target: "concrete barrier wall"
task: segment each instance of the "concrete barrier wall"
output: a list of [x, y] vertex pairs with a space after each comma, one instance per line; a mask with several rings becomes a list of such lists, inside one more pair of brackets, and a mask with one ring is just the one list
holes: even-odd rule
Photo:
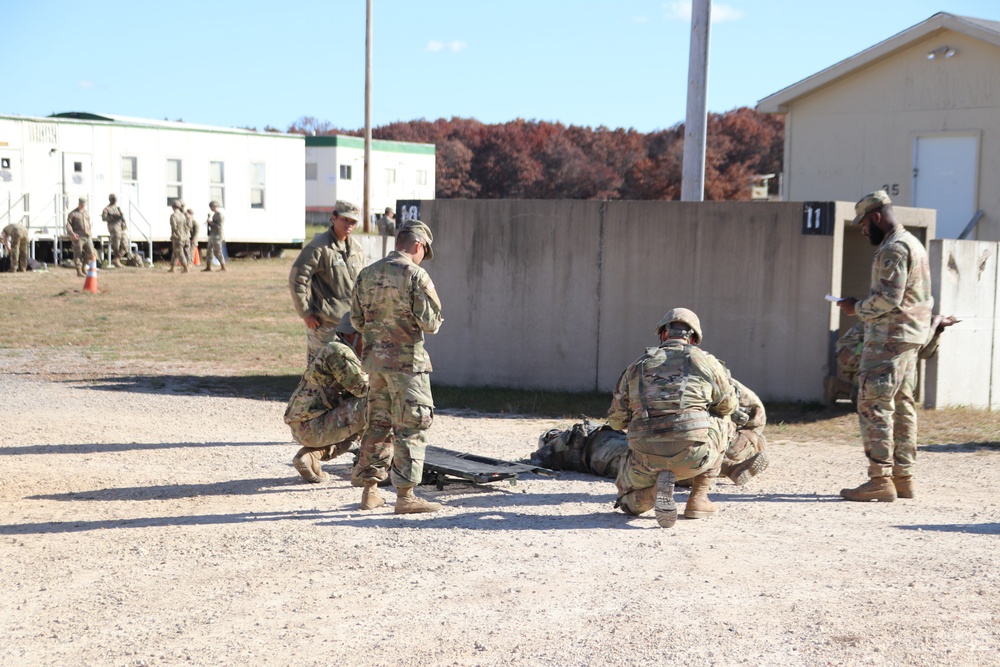
[[929, 248], [936, 312], [946, 315], [953, 315], [963, 321], [947, 330], [941, 338], [938, 355], [928, 362], [925, 405], [932, 408], [961, 406], [1000, 409], [1000, 326], [996, 320], [1000, 303], [1000, 278], [997, 259], [1000, 244], [993, 242], [937, 240], [931, 242]]
[[823, 297], [832, 287], [834, 236], [802, 234], [802, 203], [727, 202], [723, 203], [441, 200], [421, 202], [420, 214], [435, 233], [435, 259], [425, 264], [443, 300], [445, 321], [440, 333], [428, 340], [437, 382], [461, 386], [502, 386], [579, 391], [609, 391], [626, 365], [657, 342], [654, 329], [661, 315], [670, 307], [687, 306], [700, 314], [705, 330], [705, 348], [726, 362], [737, 377], [769, 399], [820, 399], [829, 356], [831, 310]]

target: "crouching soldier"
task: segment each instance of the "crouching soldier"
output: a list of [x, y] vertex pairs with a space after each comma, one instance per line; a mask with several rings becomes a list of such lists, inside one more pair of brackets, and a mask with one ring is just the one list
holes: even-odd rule
[[358, 443], [364, 430], [369, 379], [359, 360], [361, 337], [351, 324], [349, 314], [345, 314], [336, 328], [337, 339], [327, 344], [316, 357], [307, 369], [290, 399], [283, 419], [290, 427], [294, 440], [302, 446], [293, 459], [292, 464], [305, 481], [315, 483], [326, 481], [329, 477], [320, 464], [348, 451]]
[[[607, 425], [595, 426], [585, 421], [574, 425], [568, 430], [551, 429], [540, 436], [538, 450], [530, 456], [531, 464], [554, 470], [572, 470], [615, 480], [629, 450], [626, 434]], [[762, 432], [766, 423], [766, 410], [756, 394], [736, 380], [731, 380], [739, 393], [739, 406], [729, 417], [734, 426], [721, 466], [721, 473], [737, 485], [744, 485], [767, 468], [770, 459], [765, 451], [766, 439]], [[678, 486], [690, 485], [687, 480], [677, 482]]]
[[739, 406], [736, 391], [724, 366], [713, 356], [701, 350], [702, 331], [697, 315], [688, 309], [678, 308], [666, 312], [655, 331], [662, 341], [659, 347], [649, 349], [626, 369], [618, 381], [609, 414], [611, 428], [627, 429], [628, 454], [617, 475], [618, 499], [615, 505], [628, 514], [639, 515], [655, 507], [657, 523], [662, 527], [672, 527], [677, 520], [677, 508], [673, 496], [675, 481], [690, 479], [693, 486], [683, 514], [690, 519], [709, 517], [718, 511], [707, 495], [729, 443], [734, 424], [728, 417]]

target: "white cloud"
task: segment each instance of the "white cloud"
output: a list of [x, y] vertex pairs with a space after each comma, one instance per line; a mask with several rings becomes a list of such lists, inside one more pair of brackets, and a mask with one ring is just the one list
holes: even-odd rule
[[[666, 19], [673, 21], [691, 21], [692, 4], [691, 0], [678, 0], [664, 5], [666, 12]], [[744, 13], [740, 10], [725, 4], [717, 4], [713, 3], [711, 9], [711, 19], [713, 23], [738, 20], [744, 18]]]
[[430, 40], [425, 46], [423, 50], [427, 52], [434, 53], [445, 51], [458, 52], [463, 50], [469, 46], [465, 42], [458, 40], [450, 42], [446, 42], [435, 40]]
[[93, 89], [97, 88], [97, 85], [91, 81], [87, 80], [80, 80], [77, 84], [79, 88], [86, 89]]

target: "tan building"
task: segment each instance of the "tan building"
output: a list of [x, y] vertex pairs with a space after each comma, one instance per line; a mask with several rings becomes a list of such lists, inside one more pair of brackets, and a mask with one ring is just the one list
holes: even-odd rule
[[786, 115], [782, 198], [792, 201], [853, 201], [866, 192], [884, 187], [899, 205], [937, 210], [937, 238], [1000, 241], [1000, 116], [1000, 22], [938, 13], [921, 23], [760, 101], [757, 110]]

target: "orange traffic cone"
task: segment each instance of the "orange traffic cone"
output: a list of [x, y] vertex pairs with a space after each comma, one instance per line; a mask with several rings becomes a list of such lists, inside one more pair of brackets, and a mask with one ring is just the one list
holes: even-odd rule
[[196, 266], [200, 265], [200, 255], [199, 250], [196, 244], [193, 249], [193, 255], [192, 264]]
[[88, 265], [85, 282], [83, 287], [83, 291], [88, 292], [95, 293], [95, 294], [99, 292], [97, 285], [97, 269], [95, 260], [92, 258]]

